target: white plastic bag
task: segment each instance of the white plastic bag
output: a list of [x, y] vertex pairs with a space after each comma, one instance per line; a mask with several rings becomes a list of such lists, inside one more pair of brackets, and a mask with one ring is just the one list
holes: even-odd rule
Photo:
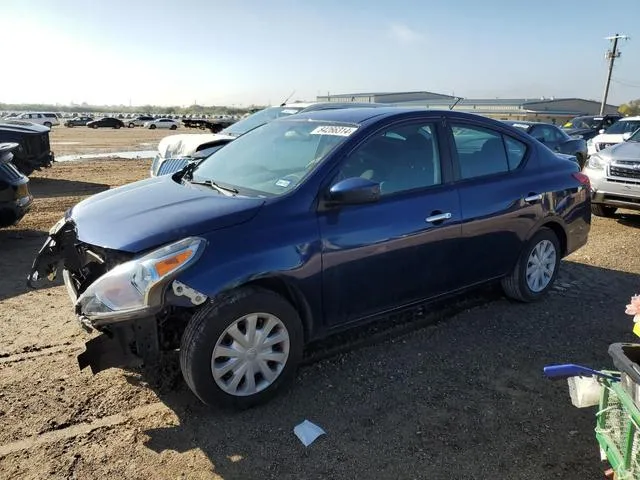
[[591, 407], [599, 404], [601, 394], [602, 386], [594, 377], [569, 377], [568, 379], [569, 391], [572, 404], [579, 408]]

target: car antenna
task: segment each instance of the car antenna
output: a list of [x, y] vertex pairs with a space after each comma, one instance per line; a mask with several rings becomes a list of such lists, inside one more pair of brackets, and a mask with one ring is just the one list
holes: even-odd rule
[[286, 98], [284, 102], [279, 105], [282, 107], [284, 107], [292, 96], [295, 94], [295, 90], [293, 90], [291, 94]]

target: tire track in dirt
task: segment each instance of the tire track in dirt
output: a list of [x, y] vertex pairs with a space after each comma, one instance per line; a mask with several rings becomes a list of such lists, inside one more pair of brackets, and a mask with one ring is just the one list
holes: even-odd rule
[[70, 342], [65, 342], [63, 343], [23, 349], [26, 351], [11, 353], [0, 353], [0, 365], [15, 363], [30, 359], [64, 353], [69, 353], [73, 351], [80, 350], [83, 346], [83, 344], [73, 344]]
[[26, 450], [41, 445], [69, 439], [87, 434], [99, 428], [110, 427], [124, 423], [128, 421], [143, 418], [160, 412], [164, 409], [169, 410], [167, 406], [161, 402], [149, 404], [125, 412], [112, 415], [89, 422], [78, 423], [68, 427], [57, 430], [50, 431], [45, 433], [9, 443], [0, 446], [0, 458], [15, 452], [22, 450]]

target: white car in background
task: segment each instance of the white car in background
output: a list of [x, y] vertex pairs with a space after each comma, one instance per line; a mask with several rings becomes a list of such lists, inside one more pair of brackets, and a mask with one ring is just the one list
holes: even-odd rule
[[42, 125], [50, 128], [53, 126], [58, 126], [60, 123], [58, 117], [55, 113], [49, 112], [25, 112], [11, 118], [11, 120], [15, 120], [33, 123]]
[[623, 117], [605, 130], [600, 130], [600, 134], [596, 136], [587, 142], [588, 154], [590, 156], [606, 148], [626, 141], [634, 132], [640, 128], [640, 116], [634, 117]]
[[180, 126], [179, 122], [175, 120], [167, 118], [160, 118], [144, 123], [144, 128], [152, 129], [161, 128], [175, 130]]

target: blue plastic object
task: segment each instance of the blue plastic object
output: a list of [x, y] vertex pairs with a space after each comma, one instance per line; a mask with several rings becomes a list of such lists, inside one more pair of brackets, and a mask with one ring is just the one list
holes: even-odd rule
[[575, 376], [579, 376], [588, 377], [597, 376], [614, 381], [620, 381], [619, 377], [614, 376], [586, 367], [574, 364], [561, 364], [559, 365], [552, 365], [544, 367], [544, 375], [548, 378], [554, 380], [564, 379]]

